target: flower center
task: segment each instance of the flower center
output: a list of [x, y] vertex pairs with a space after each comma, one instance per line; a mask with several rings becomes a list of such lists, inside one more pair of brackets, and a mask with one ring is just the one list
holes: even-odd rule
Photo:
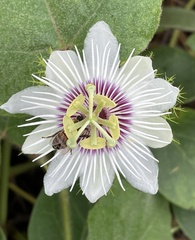
[[[89, 84], [85, 87], [88, 94], [88, 100], [81, 94], [76, 97], [71, 103], [67, 109], [66, 114], [63, 118], [63, 123], [64, 131], [68, 138], [66, 145], [71, 149], [76, 147], [79, 139], [84, 138], [85, 139], [80, 140], [79, 143], [82, 148], [89, 149], [100, 149], [106, 146], [111, 147], [115, 147], [120, 136], [120, 131], [118, 118], [112, 113], [108, 118], [107, 114], [108, 110], [116, 106], [116, 103], [105, 96], [99, 94], [95, 94], [96, 86], [93, 84]], [[81, 120], [76, 122], [72, 120], [76, 113], [79, 113], [85, 117]], [[89, 128], [89, 134], [86, 136], [82, 134], [86, 128]]]

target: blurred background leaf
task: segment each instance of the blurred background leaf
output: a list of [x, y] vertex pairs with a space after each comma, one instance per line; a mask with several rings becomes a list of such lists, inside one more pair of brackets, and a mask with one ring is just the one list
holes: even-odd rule
[[195, 32], [195, 12], [192, 10], [187, 9], [179, 7], [164, 7], [162, 17], [160, 23], [160, 29], [169, 29], [169, 28], [182, 30], [187, 31]]
[[195, 171], [195, 157], [194, 153], [195, 141], [195, 111], [188, 109], [187, 112], [180, 112], [177, 120], [178, 124], [171, 124], [173, 130], [174, 138], [180, 142], [181, 144], [173, 143], [162, 149], [154, 150], [155, 156], [160, 160], [159, 165], [160, 172], [159, 175], [160, 192], [170, 201], [179, 206], [183, 208], [190, 209], [195, 209], [195, 189], [194, 185]]
[[126, 190], [125, 192], [119, 187], [117, 182], [112, 188], [113, 194], [109, 192], [108, 196], [100, 199], [94, 207], [89, 213], [88, 224], [89, 231], [88, 240], [126, 240], [133, 239], [142, 240], [140, 239], [149, 240], [153, 239], [164, 240], [171, 240], [170, 227], [170, 215], [169, 211], [168, 202], [159, 195], [154, 196], [149, 194], [142, 193], [132, 188], [124, 179], [123, 183]]
[[194, 52], [195, 50], [195, 33], [192, 34], [187, 38], [186, 43]]
[[173, 212], [176, 220], [179, 225], [179, 226], [188, 237], [193, 240], [194, 238], [195, 240], [195, 211], [191, 210], [182, 209], [182, 208], [175, 206], [173, 206]]
[[3, 116], [1, 116], [0, 121], [0, 138], [2, 138], [6, 136], [9, 140], [12, 143], [18, 146], [22, 145], [25, 139], [25, 137], [23, 137], [23, 134], [26, 134], [32, 131], [33, 129], [33, 127], [23, 128], [18, 128], [17, 126], [23, 123], [25, 123], [25, 119], [28, 118], [24, 115], [18, 115], [17, 118], [14, 114], [14, 116], [9, 117]]
[[[161, 47], [150, 50], [152, 51], [154, 55], [153, 60], [153, 67], [157, 69], [158, 69], [158, 73], [161, 73], [166, 74], [167, 77], [171, 77], [173, 76], [175, 77], [174, 84], [176, 86], [180, 86], [184, 89], [182, 91], [184, 94], [184, 98], [185, 96], [184, 102], [189, 102], [195, 100], [195, 57], [191, 56], [183, 50], [182, 49], [166, 47]], [[162, 77], [165, 75], [161, 75]]]
[[56, 240], [64, 240], [68, 239], [75, 240], [82, 240], [86, 239], [87, 230], [86, 225], [86, 220], [89, 207], [88, 201], [85, 197], [80, 194], [76, 194], [76, 190], [71, 194], [67, 193], [69, 192], [65, 190], [61, 192], [52, 196], [45, 195], [44, 191], [41, 191], [32, 212], [28, 230], [28, 240], [41, 240], [45, 239], [50, 240], [58, 239]]
[[1, 227], [0, 228], [0, 240], [6, 240], [5, 234], [4, 233]]

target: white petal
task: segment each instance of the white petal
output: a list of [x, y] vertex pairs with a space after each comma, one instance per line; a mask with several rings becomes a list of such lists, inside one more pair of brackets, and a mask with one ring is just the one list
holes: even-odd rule
[[70, 151], [66, 152], [66, 154], [65, 155], [63, 150], [62, 149], [61, 153], [57, 152], [56, 156], [50, 164], [44, 177], [44, 183], [45, 193], [50, 196], [61, 191], [66, 188], [70, 187], [73, 183], [78, 178], [80, 174], [80, 165], [81, 161], [79, 161], [79, 159], [80, 155], [76, 152], [71, 153]]
[[104, 195], [106, 195], [110, 188], [112, 184], [114, 177], [114, 171], [112, 166], [110, 162], [109, 156], [103, 153], [98, 156], [99, 155], [92, 155], [88, 154], [85, 159], [85, 165], [83, 173], [80, 178], [80, 185], [83, 192], [89, 200], [89, 201], [93, 203], [97, 201], [98, 199]]
[[169, 125], [166, 120], [160, 117], [154, 117], [150, 118], [140, 119], [134, 122], [131, 128], [132, 133], [133, 133], [139, 137], [144, 143], [146, 145], [153, 148], [161, 148], [171, 143], [173, 138], [171, 127]]
[[[148, 81], [154, 79], [154, 71], [152, 66], [152, 62], [150, 58], [148, 57], [139, 56], [135, 56], [131, 58], [130, 58], [127, 63], [123, 66], [122, 66], [120, 70], [119, 75], [124, 75], [124, 76], [121, 82], [124, 84], [128, 84], [129, 87], [139, 80], [143, 79], [146, 81]], [[131, 80], [132, 78], [132, 82]]]
[[[36, 116], [37, 115], [53, 114], [57, 114], [59, 112], [58, 111], [55, 106], [57, 106], [57, 102], [52, 103], [48, 101], [52, 101], [55, 99], [56, 102], [60, 100], [58, 99], [57, 99], [50, 94], [57, 94], [50, 87], [42, 86], [37, 86], [35, 87], [30, 87], [23, 90], [13, 95], [12, 96], [6, 103], [1, 106], [0, 107], [2, 109], [8, 112], [13, 114], [16, 113], [25, 113]], [[27, 97], [25, 96], [31, 97], [35, 97], [36, 99], [25, 98]], [[32, 104], [25, 101], [30, 101], [34, 103]], [[41, 104], [48, 105], [48, 106], [49, 107], [40, 105]], [[45, 100], [40, 100], [40, 97], [44, 99]], [[44, 93], [48, 93], [47, 95]]]
[[[127, 181], [135, 188], [141, 191], [152, 194], [156, 194], [158, 190], [158, 165], [149, 149], [138, 143], [132, 142], [131, 143], [132, 140], [120, 146], [117, 157], [117, 161], [122, 173], [125, 175]], [[137, 149], [136, 147], [132, 144], [136, 144]]]
[[[178, 88], [173, 86], [167, 81], [163, 79], [158, 78], [150, 81], [144, 82], [143, 82], [137, 86], [137, 89], [142, 89], [138, 92], [137, 90], [137, 92], [133, 90], [131, 91], [135, 93], [133, 97], [133, 93], [131, 96], [131, 99], [134, 105], [139, 104], [139, 106], [146, 104], [144, 103], [149, 103], [151, 107], [147, 107], [146, 110], [152, 109], [154, 110], [158, 110], [162, 112], [166, 111], [174, 106], [177, 100], [177, 97], [179, 93], [179, 89]], [[141, 109], [144, 110], [144, 108]]]
[[[90, 28], [85, 40], [84, 45], [84, 50], [86, 58], [87, 66], [88, 66], [89, 74], [91, 78], [107, 76], [109, 73], [116, 58], [117, 56], [116, 63], [117, 64], [119, 60], [118, 51], [118, 46], [119, 48], [118, 42], [116, 38], [111, 31], [110, 27], [105, 22], [101, 21], [99, 21], [94, 25]], [[107, 73], [105, 73], [105, 72], [107, 68]]]
[[65, 50], [67, 51], [53, 51], [50, 56], [46, 69], [46, 76], [47, 78], [52, 80], [63, 86], [67, 91], [70, 87], [74, 87], [78, 85], [79, 81], [82, 82], [84, 77], [83, 77], [81, 64], [79, 61], [78, 57], [75, 52], [70, 50]]
[[[48, 150], [52, 149], [51, 141], [51, 137], [47, 138], [49, 136], [51, 136], [59, 130], [58, 126], [54, 129], [47, 129], [49, 128], [53, 125], [49, 124], [45, 124], [37, 127], [30, 133], [32, 134], [28, 136], [23, 144], [22, 148], [22, 152], [26, 154], [41, 154], [48, 151]], [[35, 133], [36, 132], [38, 133]], [[36, 134], [33, 134], [34, 133]]]

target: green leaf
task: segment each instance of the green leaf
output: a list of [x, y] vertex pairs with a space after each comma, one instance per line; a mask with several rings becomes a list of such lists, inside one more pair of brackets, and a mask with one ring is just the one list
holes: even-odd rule
[[171, 123], [175, 139], [179, 140], [180, 144], [174, 143], [162, 149], [158, 149], [154, 151], [155, 155], [160, 161], [159, 165], [160, 171], [159, 176], [160, 192], [170, 201], [179, 206], [183, 208], [190, 209], [195, 209], [195, 190], [194, 186], [195, 174], [195, 156], [194, 152], [195, 140], [195, 111], [189, 109], [187, 112], [180, 112], [178, 121], [177, 119], [178, 124], [172, 124]]
[[25, 137], [23, 137], [23, 135], [32, 131], [33, 127], [23, 128], [18, 128], [17, 126], [24, 123], [27, 117], [23, 115], [18, 115], [17, 118], [14, 114], [12, 117], [2, 116], [1, 115], [0, 122], [0, 138], [6, 136], [10, 141], [11, 142], [16, 145], [21, 146], [25, 139]]
[[90, 212], [88, 220], [88, 232], [89, 230], [88, 240], [127, 240], [131, 239], [142, 240], [140, 239], [149, 240], [153, 239], [164, 240], [171, 240], [170, 229], [170, 217], [168, 203], [159, 195], [153, 196], [148, 194], [142, 193], [132, 188], [128, 182], [124, 181], [123, 183], [126, 190], [125, 193], [119, 186], [115, 186], [112, 188], [114, 195], [110, 194], [106, 197], [104, 197], [98, 201], [98, 202]]
[[0, 240], [6, 240], [6, 237], [1, 227], [0, 228]]
[[193, 34], [192, 34], [187, 38], [186, 43], [194, 52], [195, 50], [195, 33]]
[[[71, 49], [76, 45], [81, 51], [83, 47], [83, 42], [90, 27], [99, 20], [103, 20], [109, 24], [114, 34], [118, 37], [118, 41], [122, 43], [121, 58], [125, 60], [134, 47], [137, 53], [144, 51], [155, 32], [158, 25], [161, 12], [161, 6], [162, 0], [143, 0], [139, 1], [129, 0], [116, 0], [102, 1], [80, 0], [62, 0], [54, 1], [50, 0], [46, 1], [29, 0], [25, 1], [10, 1], [2, 0], [0, 3], [0, 19], [1, 23], [0, 28], [0, 49], [1, 53], [0, 64], [1, 67], [0, 72], [0, 105], [7, 101], [13, 94], [29, 86], [35, 85], [31, 76], [32, 73], [38, 74], [40, 67], [38, 61], [40, 54], [47, 59], [50, 52], [50, 48], [54, 50], [59, 49]], [[0, 111], [0, 115], [5, 115], [5, 111]]]
[[174, 215], [179, 226], [183, 231], [187, 237], [188, 236], [191, 239], [195, 239], [195, 230], [194, 226], [195, 220], [195, 211], [188, 210], [180, 208], [176, 206], [173, 206], [173, 209]]
[[39, 1], [35, 0], [19, 1], [10, 1], [2, 0], [0, 3], [0, 18], [1, 22], [0, 29], [0, 44], [1, 56], [0, 61], [1, 69], [0, 76], [1, 82], [0, 87], [1, 93], [0, 100], [0, 104], [5, 102], [12, 94], [28, 86], [32, 85], [31, 78], [31, 73], [35, 73], [38, 69], [38, 64], [34, 62], [37, 60], [40, 53], [44, 56], [48, 57], [50, 47], [53, 49], [61, 49], [72, 48], [76, 44], [80, 50], [83, 48], [83, 42], [89, 28], [96, 22], [100, 20], [106, 21], [110, 26], [113, 32], [122, 44], [122, 58], [126, 59], [134, 47], [138, 53], [142, 51], [146, 48], [154, 33], [158, 25], [161, 12], [161, 6], [162, 0], [143, 0], [139, 1], [129, 0], [114, 0], [105, 1], [77, 0]]
[[42, 190], [40, 194], [33, 209], [29, 225], [28, 232], [28, 240], [40, 240], [44, 239], [51, 240], [57, 239], [58, 240], [82, 240], [86, 239], [87, 230], [86, 227], [86, 219], [89, 206], [88, 207], [88, 202], [85, 197], [80, 194], [76, 195], [75, 190], [72, 194], [68, 194], [68, 191], [64, 190], [58, 194], [56, 194], [50, 197], [45, 195], [45, 194]]
[[139, 1], [129, 0], [111, 0], [105, 1], [77, 0], [67, 0], [65, 1], [60, 1], [60, 6], [53, 1], [49, 1], [48, 7], [49, 6], [60, 32], [61, 32], [66, 46], [73, 46], [75, 43], [81, 50], [83, 47], [83, 41], [89, 28], [98, 21], [104, 21], [109, 24], [114, 34], [122, 45], [122, 58], [124, 59], [128, 57], [128, 56], [134, 47], [137, 53], [143, 51], [147, 46], [158, 26], [160, 18], [162, 0], [143, 0]]
[[158, 69], [158, 73], [164, 73], [169, 77], [175, 76], [174, 85], [183, 87], [184, 97], [188, 99], [185, 100], [186, 103], [195, 99], [195, 78], [194, 80], [195, 72], [195, 57], [193, 57], [188, 54], [182, 50], [180, 49], [165, 47], [159, 47], [161, 48], [152, 49], [153, 53], [154, 53], [153, 66], [154, 68]]
[[195, 11], [178, 7], [164, 7], [162, 17], [160, 23], [160, 28], [165, 29], [171, 28], [186, 31], [194, 32], [195, 30]]

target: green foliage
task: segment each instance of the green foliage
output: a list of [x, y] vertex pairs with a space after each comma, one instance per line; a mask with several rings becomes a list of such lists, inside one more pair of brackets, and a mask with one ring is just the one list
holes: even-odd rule
[[191, 210], [188, 210], [180, 208], [176, 206], [173, 206], [173, 210], [176, 220], [180, 227], [191, 240], [195, 239], [195, 230], [194, 226], [195, 220], [195, 211]]
[[180, 144], [174, 143], [164, 148], [153, 151], [155, 155], [160, 161], [159, 165], [160, 171], [159, 177], [160, 191], [168, 200], [181, 207], [188, 209], [195, 209], [195, 192], [194, 183], [195, 161], [194, 149], [195, 143], [195, 111], [188, 109], [187, 112], [179, 112], [178, 124], [171, 124], [175, 138], [179, 140]]
[[195, 83], [194, 79], [195, 73], [195, 57], [191, 56], [183, 50], [175, 48], [165, 47], [160, 47], [158, 48], [152, 49], [154, 55], [153, 60], [153, 67], [157, 69], [159, 73], [165, 73], [168, 77], [175, 76], [174, 85], [177, 86], [182, 86], [185, 99], [184, 98], [184, 102], [189, 102], [194, 100], [195, 98]]
[[149, 240], [153, 239], [164, 240], [171, 240], [170, 229], [170, 215], [168, 211], [168, 205], [167, 201], [163, 199], [160, 195], [153, 196], [148, 194], [142, 193], [134, 189], [125, 181], [123, 183], [126, 190], [125, 193], [118, 185], [118, 183], [116, 187], [115, 184], [112, 189], [114, 196], [110, 193], [108, 196], [101, 199], [99, 201], [90, 212], [88, 220], [88, 225], [89, 231], [88, 240], [119, 240], [140, 239]]
[[56, 194], [51, 197], [47, 196], [42, 190], [37, 200], [33, 210], [29, 226], [28, 233], [28, 240], [40, 240], [44, 239], [51, 240], [57, 239], [58, 240], [82, 240], [86, 239], [87, 230], [86, 227], [86, 219], [89, 206], [88, 205], [88, 201], [80, 194], [76, 194], [75, 190], [72, 194], [67, 193], [69, 192], [65, 190], [60, 193]]
[[186, 42], [186, 43], [195, 53], [195, 33], [193, 34], [191, 34], [188, 38]]
[[182, 30], [186, 31], [190, 31], [195, 32], [195, 20], [194, 22], [195, 16], [195, 12], [192, 10], [182, 8], [178, 7], [164, 7], [163, 9], [163, 13], [160, 24], [160, 28], [164, 29], [168, 29], [170, 28]]
[[[112, 189], [113, 195], [110, 191], [107, 197], [101, 198], [93, 208], [81, 194], [78, 187], [71, 193], [64, 191], [51, 197], [46, 196], [42, 190], [33, 208], [28, 229], [28, 240], [52, 239], [63, 240], [123, 240], [128, 239], [145, 240], [158, 239], [167, 240], [171, 239], [170, 229], [171, 217], [169, 207], [169, 202], [174, 203], [173, 210], [175, 219], [184, 233], [192, 239], [195, 239], [194, 223], [195, 219], [195, 194], [194, 183], [195, 161], [194, 149], [195, 143], [195, 111], [186, 108], [184, 112], [178, 112], [177, 124], [171, 123], [173, 129], [174, 137], [180, 144], [174, 143], [162, 149], [154, 150], [154, 154], [160, 161], [159, 166], [160, 170], [159, 181], [161, 194], [154, 196], [139, 192], [131, 187], [127, 182], [122, 181], [126, 189], [124, 193], [116, 182]], [[0, 62], [0, 105], [7, 101], [13, 94], [27, 87], [39, 84], [30, 75], [34, 73], [39, 76], [44, 76], [45, 63], [39, 57], [48, 58], [52, 50], [61, 49], [73, 49], [76, 44], [80, 52], [83, 47], [83, 42], [88, 30], [95, 22], [102, 20], [108, 23], [121, 45], [121, 60], [125, 61], [134, 47], [136, 55], [146, 49], [154, 34], [159, 24], [162, 0], [110, 0], [106, 1], [78, 0], [58, 0], [38, 1], [34, 0], [18, 1], [12, 1], [0, 0], [0, 49], [1, 53]], [[182, 49], [166, 47], [159, 47], [148, 50], [153, 53], [153, 66], [161, 73], [165, 73], [167, 77], [175, 77], [174, 85], [182, 87], [185, 94], [184, 103], [194, 107], [195, 93], [195, 59], [194, 55], [195, 47], [195, 34], [189, 33], [185, 42], [180, 41], [178, 46], [185, 45]], [[187, 9], [172, 7], [164, 7], [159, 30], [170, 28], [195, 32], [195, 11]], [[10, 115], [0, 109], [0, 138], [7, 138], [9, 142], [19, 145], [23, 143], [24, 139], [22, 135], [30, 132], [33, 128], [17, 128], [17, 125], [24, 123], [26, 116], [22, 115]], [[5, 240], [6, 236], [0, 227], [0, 240]], [[178, 41], [176, 33], [174, 40]], [[15, 180], [15, 174], [11, 179]]]
[[5, 234], [4, 233], [1, 227], [0, 228], [0, 240], [6, 240]]
[[[38, 1], [34, 0], [21, 1], [10, 1], [2, 0], [0, 3], [0, 18], [1, 22], [0, 29], [1, 34], [0, 39], [0, 49], [1, 53], [0, 64], [0, 82], [0, 105], [7, 101], [13, 94], [29, 86], [35, 85], [38, 83], [32, 80], [31, 74], [43, 75], [43, 69], [38, 60], [41, 54], [44, 58], [48, 58], [51, 50], [74, 48], [74, 44], [81, 50], [83, 47], [83, 42], [90, 27], [99, 20], [103, 20], [109, 24], [112, 30], [122, 45], [122, 50], [121, 57], [125, 60], [128, 56], [134, 47], [137, 53], [143, 51], [147, 46], [158, 26], [161, 10], [161, 6], [162, 0], [144, 0], [140, 1], [126, 0], [122, 1], [116, 0], [103, 1], [79, 0]], [[10, 120], [9, 116], [3, 119], [7, 126], [11, 120], [14, 125], [14, 119], [16, 120], [15, 125], [19, 124], [17, 118]], [[21, 144], [23, 140], [22, 134], [15, 142]], [[5, 132], [4, 125], [0, 125], [0, 130]], [[7, 115], [4, 111], [0, 110], [1, 115]], [[16, 133], [18, 137], [18, 129]]]
[[89, 28], [96, 22], [100, 20], [107, 22], [118, 39], [122, 44], [122, 59], [126, 59], [134, 47], [137, 53], [141, 52], [146, 48], [154, 33], [158, 25], [161, 12], [161, 0], [147, 0], [137, 1], [129, 0], [119, 1], [121, 0], [108, 1], [74, 0], [42, 1], [30, 0], [18, 2], [2, 0], [0, 3], [1, 22], [0, 29], [1, 35], [0, 40], [1, 59], [0, 57], [1, 73], [1, 89], [0, 103], [4, 103], [12, 94], [30, 85], [31, 74], [37, 72], [37, 58], [41, 53], [44, 57], [48, 57], [49, 52], [49, 48], [56, 49], [63, 49], [72, 48], [76, 44], [80, 50], [83, 48], [83, 42]]
[[32, 131], [33, 129], [33, 127], [23, 128], [18, 128], [17, 126], [23, 123], [25, 123], [25, 119], [28, 118], [24, 115], [19, 115], [17, 116], [10, 116], [12, 117], [1, 116], [0, 121], [0, 138], [7, 137], [11, 143], [15, 144], [16, 145], [21, 146], [25, 139], [26, 138], [22, 136]]

